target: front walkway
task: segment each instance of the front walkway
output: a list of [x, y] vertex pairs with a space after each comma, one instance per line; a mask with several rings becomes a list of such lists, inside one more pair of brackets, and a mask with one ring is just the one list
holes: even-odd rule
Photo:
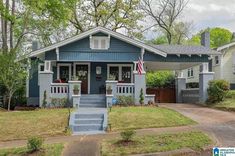
[[198, 124], [195, 128], [206, 132], [211, 136], [217, 139], [218, 142], [220, 146], [232, 146], [232, 148], [235, 144], [235, 113], [233, 112], [227, 112], [200, 106], [199, 105], [185, 104], [162, 104], [159, 106], [169, 108], [175, 110], [184, 115], [192, 119], [197, 122], [198, 122]]

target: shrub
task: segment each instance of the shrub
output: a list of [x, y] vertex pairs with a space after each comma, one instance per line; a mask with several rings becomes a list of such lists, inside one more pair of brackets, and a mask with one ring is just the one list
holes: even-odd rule
[[36, 151], [40, 150], [44, 141], [44, 139], [40, 137], [32, 137], [28, 139], [27, 147], [29, 151], [33, 152]]
[[173, 85], [175, 81], [175, 77], [173, 73], [174, 72], [168, 71], [158, 71], [156, 72], [149, 72], [146, 74], [147, 86], [150, 87], [166, 87], [171, 86]]
[[143, 93], [143, 89], [142, 87], [140, 91], [139, 102], [141, 105], [144, 104], [144, 97]]
[[227, 81], [223, 80], [214, 80], [209, 82], [208, 95], [208, 103], [215, 103], [223, 101], [225, 97], [229, 90], [229, 83]]
[[135, 102], [133, 97], [131, 96], [118, 96], [117, 99], [117, 104], [123, 106], [127, 106], [134, 105]]
[[120, 133], [120, 134], [122, 138], [122, 141], [127, 142], [131, 141], [136, 133], [134, 130], [126, 130]]

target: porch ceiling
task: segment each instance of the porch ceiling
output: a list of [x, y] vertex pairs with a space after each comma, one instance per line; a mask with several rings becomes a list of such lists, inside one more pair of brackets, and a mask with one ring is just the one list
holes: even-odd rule
[[185, 69], [198, 65], [199, 65], [203, 62], [157, 62], [149, 61], [145, 61], [144, 63], [145, 69], [146, 71], [157, 70], [181, 70]]

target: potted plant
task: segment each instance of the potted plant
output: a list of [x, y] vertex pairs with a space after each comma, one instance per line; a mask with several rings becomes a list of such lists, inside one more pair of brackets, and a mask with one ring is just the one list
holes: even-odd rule
[[73, 88], [73, 93], [74, 95], [78, 95], [79, 93], [79, 85], [74, 85]]
[[115, 76], [115, 75], [110, 74], [108, 78], [108, 80], [114, 81], [116, 77]]
[[78, 81], [79, 79], [79, 77], [77, 76], [73, 76], [72, 79], [74, 81]]
[[112, 94], [112, 90], [111, 86], [108, 86], [107, 91], [106, 89], [107, 93], [107, 94], [111, 95]]

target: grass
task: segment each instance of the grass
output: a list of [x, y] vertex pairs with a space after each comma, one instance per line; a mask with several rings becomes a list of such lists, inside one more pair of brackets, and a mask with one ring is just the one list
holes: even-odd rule
[[170, 151], [185, 148], [189, 148], [195, 150], [201, 150], [206, 146], [210, 145], [212, 142], [209, 138], [208, 136], [201, 132], [185, 132], [183, 133], [170, 134], [154, 135], [150, 135], [134, 137], [133, 142], [128, 145], [124, 145], [120, 143], [120, 139], [108, 140], [103, 140], [101, 147], [101, 152], [103, 156], [125, 155], [149, 153], [160, 152]]
[[225, 98], [225, 100], [217, 104], [213, 105], [212, 106], [212, 107], [223, 110], [230, 111], [235, 111], [235, 91], [229, 91], [229, 92]]
[[9, 149], [0, 149], [0, 156], [25, 156], [29, 155], [44, 156], [61, 156], [63, 148], [64, 148], [64, 145], [62, 144], [52, 144], [50, 145], [44, 145], [42, 150], [38, 152], [32, 153], [30, 153], [26, 147], [13, 148]]
[[68, 119], [68, 109], [37, 109], [39, 110], [29, 111], [25, 111], [5, 112], [1, 112], [0, 115], [0, 141], [3, 141], [19, 139], [26, 139], [31, 136], [40, 136], [44, 137], [61, 135], [65, 135], [65, 129], [67, 125]]
[[157, 107], [113, 107], [111, 111], [110, 113], [109, 111], [109, 124], [111, 124], [111, 130], [114, 131], [124, 130], [131, 129], [152, 128], [167, 127], [181, 126], [195, 124], [196, 122], [188, 118], [173, 110]]

